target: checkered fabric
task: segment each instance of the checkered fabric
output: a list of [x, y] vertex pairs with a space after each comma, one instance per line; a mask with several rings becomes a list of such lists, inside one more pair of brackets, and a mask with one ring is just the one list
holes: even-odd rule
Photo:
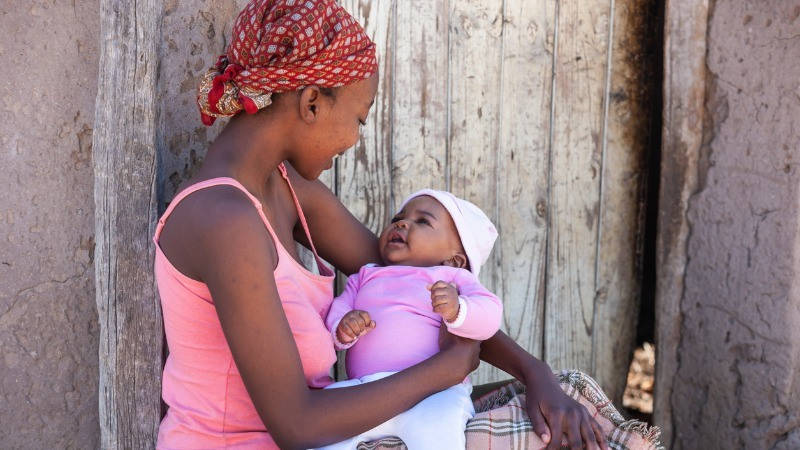
[[[526, 412], [525, 386], [515, 381], [486, 394], [473, 402], [477, 413], [466, 425], [466, 450], [536, 450], [546, 448], [545, 444], [534, 431]], [[609, 448], [615, 450], [663, 450], [659, 441], [660, 429], [636, 420], [625, 420], [593, 379], [580, 371], [564, 371], [557, 375], [565, 393], [586, 407], [588, 411], [597, 421], [605, 433]], [[408, 450], [402, 441], [394, 436], [377, 441], [358, 444], [358, 450]]]
[[233, 116], [243, 109], [251, 115], [270, 104], [272, 93], [293, 91], [308, 85], [334, 88], [368, 78], [377, 71], [375, 46], [355, 19], [333, 0], [253, 0], [240, 13], [233, 27], [233, 38], [225, 55], [220, 56], [217, 64], [206, 72], [201, 81], [198, 94], [198, 102], [203, 123], [210, 126], [217, 117]]

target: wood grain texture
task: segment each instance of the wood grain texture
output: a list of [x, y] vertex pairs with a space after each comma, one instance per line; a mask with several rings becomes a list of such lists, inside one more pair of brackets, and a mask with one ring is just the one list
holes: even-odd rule
[[151, 239], [157, 218], [156, 187], [156, 114], [157, 44], [160, 40], [161, 1], [106, 1], [101, 2], [101, 52], [93, 143], [96, 249], [95, 253], [96, 297], [100, 328], [99, 361], [100, 371], [99, 411], [102, 448], [154, 448], [160, 419], [160, 390], [162, 359], [162, 319], [152, 273], [154, 249]]
[[[457, 196], [473, 202], [484, 211], [496, 225], [498, 217], [497, 200], [498, 153], [500, 121], [500, 91], [501, 85], [503, 12], [502, 4], [477, 0], [451, 2], [449, 36], [450, 103], [450, 145], [448, 155], [448, 164], [450, 183], [449, 190]], [[480, 278], [485, 287], [493, 292], [497, 292], [499, 271], [499, 252], [495, 250], [480, 270]], [[473, 377], [475, 384], [494, 380], [499, 376], [496, 370], [483, 363]]]
[[[500, 133], [498, 152], [497, 198], [499, 237], [494, 249], [501, 265], [496, 275], [498, 281], [496, 293], [504, 300], [504, 331], [535, 356], [541, 357], [543, 345], [547, 228], [548, 178], [553, 49], [555, 26], [555, 4], [550, 1], [509, 0], [505, 1], [503, 36]], [[490, 382], [506, 375], [494, 373]]]
[[687, 214], [690, 198], [699, 186], [698, 162], [703, 141], [703, 124], [705, 109], [707, 69], [706, 65], [709, 1], [669, 0], [666, 4], [665, 18], [664, 67], [664, 86], [661, 173], [656, 263], [659, 270], [656, 289], [656, 352], [657, 358], [654, 403], [654, 422], [662, 427], [662, 440], [668, 446], [674, 444], [673, 384], [679, 365], [678, 349], [680, 341], [681, 315], [680, 303], [684, 292], [690, 225]]
[[652, 95], [646, 69], [641, 62], [650, 42], [648, 20], [649, 8], [647, 0], [635, 0], [624, 2], [613, 2], [613, 20], [610, 25], [611, 37], [609, 78], [605, 95], [607, 112], [604, 138], [605, 144], [597, 251], [595, 322], [593, 346], [593, 360], [594, 376], [611, 400], [620, 406], [626, 382], [628, 367], [635, 342], [641, 278], [639, 265], [644, 224], [643, 198], [647, 172], [645, 167], [648, 151]]
[[372, 231], [379, 232], [390, 216], [392, 155], [391, 129], [393, 100], [392, 91], [393, 71], [394, 14], [395, 2], [368, 2], [352, 0], [341, 3], [364, 27], [366, 32], [376, 44], [380, 77], [378, 92], [358, 143], [337, 160], [337, 193], [343, 204]]
[[449, 11], [448, 2], [432, 2], [419, 0], [397, 2], [395, 26], [396, 32], [394, 51], [393, 101], [392, 132], [392, 186], [394, 205], [398, 206], [409, 194], [423, 188], [443, 189], [447, 187], [448, 103], [448, 43]]
[[559, 2], [557, 12], [557, 26], [551, 151], [550, 228], [548, 257], [547, 296], [545, 311], [545, 358], [554, 369], [578, 369], [593, 374], [592, 359], [592, 337], [595, 325], [594, 308], [596, 293], [596, 253], [602, 165], [604, 109], [610, 0], [583, 0], [572, 2]]

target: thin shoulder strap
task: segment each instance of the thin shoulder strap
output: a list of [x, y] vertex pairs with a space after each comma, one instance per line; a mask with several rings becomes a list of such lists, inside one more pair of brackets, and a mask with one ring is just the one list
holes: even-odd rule
[[313, 253], [318, 260], [320, 255], [318, 255], [312, 240], [308, 225], [301, 206], [287, 174], [287, 170], [284, 163], [280, 163], [278, 167], [282, 176], [286, 181], [292, 195], [298, 215], [300, 221], [312, 250]]
[[178, 204], [185, 198], [196, 191], [219, 185], [227, 185], [238, 189], [244, 193], [251, 201], [256, 208], [259, 215], [270, 233], [277, 242], [277, 237], [269, 222], [264, 214], [262, 206], [259, 200], [254, 196], [236, 180], [229, 177], [218, 177], [196, 183], [186, 188], [177, 194], [159, 220], [154, 234], [153, 239], [157, 242], [166, 221]]

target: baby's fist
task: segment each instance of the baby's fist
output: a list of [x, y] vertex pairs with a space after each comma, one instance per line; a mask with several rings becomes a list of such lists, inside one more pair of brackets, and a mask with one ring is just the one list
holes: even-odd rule
[[431, 292], [431, 302], [434, 312], [439, 314], [448, 322], [453, 322], [457, 317], [460, 309], [458, 297], [458, 290], [454, 284], [439, 280], [428, 288]]
[[339, 342], [343, 344], [348, 344], [375, 328], [376, 324], [371, 318], [368, 312], [361, 310], [351, 310], [343, 316], [338, 325], [336, 331]]

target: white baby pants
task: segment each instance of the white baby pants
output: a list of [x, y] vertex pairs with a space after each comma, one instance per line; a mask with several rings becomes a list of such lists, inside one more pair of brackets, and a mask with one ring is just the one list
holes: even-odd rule
[[[470, 396], [473, 387], [468, 380], [426, 398], [410, 409], [367, 431], [347, 440], [320, 448], [320, 450], [355, 450], [359, 442], [372, 441], [391, 436], [396, 436], [403, 440], [409, 450], [465, 450], [465, 427], [468, 420], [473, 417], [475, 411]], [[359, 379], [354, 379], [333, 383], [325, 389], [347, 387], [370, 382], [391, 375], [396, 372], [383, 372], [365, 376]]]

